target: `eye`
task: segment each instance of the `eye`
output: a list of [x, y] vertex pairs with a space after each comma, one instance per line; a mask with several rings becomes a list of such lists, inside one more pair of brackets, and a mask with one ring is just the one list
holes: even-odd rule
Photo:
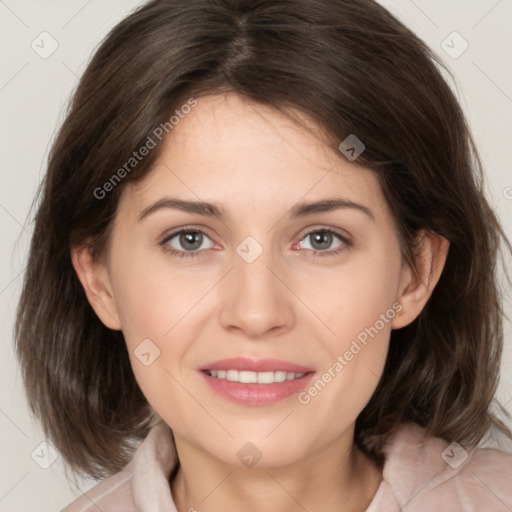
[[[164, 249], [174, 255], [182, 257], [198, 257], [203, 255], [203, 250], [211, 248], [215, 245], [208, 235], [204, 231], [197, 229], [183, 229], [166, 236], [160, 243], [164, 248]], [[211, 245], [205, 247], [204, 244], [206, 239], [210, 240]]]
[[[312, 256], [326, 256], [339, 254], [352, 246], [351, 240], [331, 229], [322, 228], [318, 229], [312, 230], [305, 234], [298, 243], [294, 244], [293, 248], [300, 248], [299, 244], [304, 241], [310, 239], [309, 247], [305, 247], [308, 251], [312, 251]], [[335, 243], [338, 238], [338, 243], [332, 248], [333, 241]]]

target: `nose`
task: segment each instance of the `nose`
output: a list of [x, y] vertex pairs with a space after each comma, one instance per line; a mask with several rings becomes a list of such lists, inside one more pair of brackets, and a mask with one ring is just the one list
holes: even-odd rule
[[273, 261], [269, 252], [265, 251], [255, 261], [248, 263], [236, 255], [234, 261], [234, 267], [223, 282], [222, 302], [220, 314], [220, 321], [223, 327], [228, 330], [241, 333], [244, 337], [255, 340], [275, 336], [292, 328], [296, 318], [293, 306], [293, 293], [287, 285], [284, 270]]

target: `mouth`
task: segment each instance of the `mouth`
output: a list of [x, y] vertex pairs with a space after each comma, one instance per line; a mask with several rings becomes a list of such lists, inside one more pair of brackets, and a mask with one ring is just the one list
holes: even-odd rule
[[272, 359], [253, 360], [246, 358], [233, 358], [210, 363], [199, 369], [201, 374], [213, 391], [225, 398], [236, 403], [250, 405], [266, 405], [278, 402], [299, 392], [310, 382], [315, 374], [313, 369], [290, 362]]

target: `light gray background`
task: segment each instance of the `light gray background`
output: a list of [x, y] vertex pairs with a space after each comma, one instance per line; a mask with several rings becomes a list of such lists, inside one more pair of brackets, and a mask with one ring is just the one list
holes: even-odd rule
[[[0, 0], [1, 67], [0, 72], [1, 165], [0, 198], [0, 321], [2, 370], [0, 380], [0, 511], [19, 512], [36, 510], [43, 512], [58, 510], [93, 485], [94, 481], [81, 481], [79, 490], [65, 477], [60, 457], [47, 469], [42, 469], [30, 455], [45, 439], [28, 411], [12, 344], [12, 328], [16, 303], [20, 293], [25, 258], [32, 227], [27, 221], [27, 214], [38, 183], [44, 173], [47, 154], [57, 128], [63, 118], [65, 105], [95, 47], [113, 26], [141, 2], [134, 0], [73, 0], [33, 1]], [[512, 129], [512, 32], [510, 28], [512, 0], [381, 0], [385, 5], [442, 56], [456, 76], [459, 98], [467, 114], [486, 168], [488, 194], [510, 238], [512, 238]], [[498, 397], [512, 413], [512, 367], [511, 326], [507, 322], [505, 355]], [[58, 42], [58, 50], [44, 60], [30, 46], [44, 30]], [[468, 49], [456, 58], [451, 57], [440, 45], [455, 30], [469, 43]], [[444, 43], [452, 47], [452, 54], [461, 49], [462, 41], [452, 36]], [[508, 288], [506, 311], [511, 317], [510, 292]]]

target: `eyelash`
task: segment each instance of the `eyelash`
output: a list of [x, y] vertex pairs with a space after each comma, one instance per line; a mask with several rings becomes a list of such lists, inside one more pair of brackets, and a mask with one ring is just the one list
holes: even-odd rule
[[[332, 234], [339, 238], [343, 244], [336, 249], [327, 250], [323, 251], [307, 249], [313, 252], [310, 254], [314, 257], [336, 256], [353, 246], [352, 242], [346, 237], [334, 230], [327, 228], [316, 228], [307, 232], [300, 238], [299, 242], [301, 242], [310, 235], [319, 232]], [[194, 233], [200, 233], [206, 237], [211, 238], [206, 232], [197, 228], [192, 229], [183, 229], [176, 231], [171, 234], [164, 237], [159, 244], [163, 247], [163, 249], [171, 255], [187, 259], [188, 258], [196, 258], [206, 256], [205, 251], [182, 251], [167, 247], [168, 242], [178, 235], [185, 232]]]

